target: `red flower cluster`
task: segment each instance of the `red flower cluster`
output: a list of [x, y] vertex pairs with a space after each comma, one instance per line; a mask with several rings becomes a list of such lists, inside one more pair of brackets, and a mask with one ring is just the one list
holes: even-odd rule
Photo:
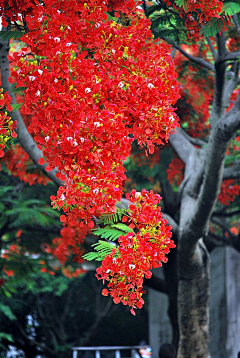
[[183, 171], [185, 166], [181, 159], [176, 157], [172, 159], [167, 170], [167, 178], [170, 183], [171, 184], [175, 184], [178, 186], [180, 185], [183, 179]]
[[10, 21], [22, 21], [22, 17], [23, 19], [27, 14], [31, 13], [32, 9], [38, 5], [40, 3], [36, 0], [0, 0], [0, 16], [2, 16], [2, 24], [3, 26], [7, 26], [8, 24], [6, 20], [7, 17]]
[[[25, 103], [21, 110], [26, 114], [34, 114], [30, 129], [43, 152], [44, 158], [40, 160], [40, 164], [48, 162], [47, 171], [57, 166], [59, 170], [59, 178], [65, 180], [65, 187], [60, 187], [56, 197], [51, 197], [55, 207], [63, 209], [67, 216], [62, 216], [61, 220], [76, 224], [80, 218], [94, 226], [90, 216], [114, 211], [116, 201], [120, 200], [122, 193], [122, 182], [125, 177], [122, 163], [129, 155], [133, 138], [137, 139], [140, 145], [146, 145], [151, 154], [154, 150], [154, 144], [164, 144], [168, 139], [169, 133], [178, 125], [172, 106], [179, 97], [176, 79], [168, 45], [153, 43], [150, 28], [150, 21], [137, 14], [135, 0], [123, 1], [125, 2], [92, 0], [87, 2], [71, 0], [46, 0], [43, 4], [31, 9], [31, 16], [26, 16], [29, 31], [22, 39], [30, 48], [28, 57], [23, 49], [21, 53], [14, 53], [11, 58], [16, 63], [12, 75], [12, 81], [21, 87], [28, 87], [25, 91]], [[107, 20], [108, 4], [115, 12], [115, 21]]]
[[65, 265], [67, 261], [71, 259], [71, 261], [79, 263], [83, 262], [82, 256], [84, 252], [83, 246], [82, 245], [87, 234], [90, 230], [87, 225], [81, 227], [77, 225], [75, 226], [65, 225], [60, 231], [61, 237], [57, 237], [52, 240], [52, 246], [47, 245], [46, 248], [47, 252], [57, 258], [61, 264], [61, 265]]
[[11, 117], [8, 116], [7, 110], [12, 112], [12, 107], [10, 106], [11, 98], [7, 91], [4, 95], [3, 93], [3, 89], [1, 89], [0, 92], [0, 157], [4, 157], [4, 150], [3, 150], [5, 147], [7, 142], [12, 138], [18, 137], [17, 136], [16, 132], [15, 134], [16, 121], [12, 121]]
[[[32, 161], [27, 153], [23, 148], [18, 145], [13, 147], [6, 153], [5, 158], [6, 167], [10, 171], [12, 175], [17, 177], [21, 180], [30, 185], [37, 184], [35, 183], [46, 185], [50, 180], [44, 175], [42, 171], [39, 170], [34, 166]], [[30, 167], [33, 166], [33, 168]]]
[[218, 197], [218, 199], [220, 202], [222, 204], [226, 206], [230, 205], [230, 204], [239, 194], [240, 190], [240, 186], [238, 181], [236, 180], [224, 180], [222, 183], [221, 187], [221, 191]]
[[143, 190], [139, 193], [132, 189], [131, 196], [127, 196], [131, 203], [129, 206], [128, 215], [123, 217], [124, 222], [131, 221], [130, 227], [134, 228], [138, 233], [128, 233], [127, 235], [119, 237], [119, 246], [115, 249], [103, 261], [101, 267], [97, 269], [97, 278], [108, 282], [107, 288], [102, 290], [102, 294], [106, 295], [110, 294], [116, 304], [120, 302], [131, 307], [131, 313], [135, 315], [134, 309], [143, 307], [144, 301], [142, 298], [143, 290], [143, 278], [150, 278], [152, 274], [150, 270], [161, 266], [163, 262], [167, 262], [166, 254], [168, 253], [170, 248], [176, 247], [171, 238], [171, 226], [167, 226], [167, 221], [162, 218], [162, 214], [158, 205], [160, 201], [161, 197], [157, 194]]

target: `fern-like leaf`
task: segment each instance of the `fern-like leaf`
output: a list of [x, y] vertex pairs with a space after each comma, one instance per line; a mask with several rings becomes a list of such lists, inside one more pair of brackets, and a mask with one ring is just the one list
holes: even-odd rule
[[14, 112], [20, 109], [23, 104], [24, 103], [17, 103], [15, 104], [11, 104], [12, 110]]
[[234, 2], [226, 2], [228, 3], [224, 3], [223, 6], [222, 15], [223, 13], [227, 16], [232, 16], [240, 12], [240, 4], [238, 4]]
[[98, 242], [92, 245], [93, 248], [94, 246], [95, 252], [91, 252], [84, 255], [83, 254], [83, 258], [89, 261], [95, 260], [98, 261], [103, 261], [107, 255], [111, 254], [111, 253], [114, 248], [117, 250], [116, 246], [112, 243], [100, 240]]
[[210, 37], [214, 36], [217, 32], [222, 31], [223, 31], [226, 26], [227, 28], [229, 24], [230, 18], [226, 16], [225, 18], [219, 18], [221, 19], [216, 18], [212, 18], [200, 31], [200, 34], [204, 34], [205, 37]]
[[20, 31], [0, 31], [0, 37], [2, 40], [17, 39], [21, 38], [24, 34], [24, 32]]

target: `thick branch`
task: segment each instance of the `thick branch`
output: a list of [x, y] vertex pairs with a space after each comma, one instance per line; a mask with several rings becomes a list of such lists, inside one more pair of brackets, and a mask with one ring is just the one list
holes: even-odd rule
[[158, 291], [159, 292], [163, 293], [167, 293], [167, 289], [166, 282], [165, 280], [157, 277], [153, 275], [152, 276], [150, 279], [144, 279], [144, 285], [148, 287]]
[[238, 161], [239, 162], [235, 162], [233, 166], [224, 168], [223, 173], [223, 178], [224, 180], [235, 179], [239, 179], [240, 177], [240, 162]]
[[224, 113], [225, 108], [224, 107], [224, 94], [225, 86], [226, 68], [226, 64], [223, 60], [223, 59], [226, 54], [225, 40], [225, 36], [223, 32], [221, 35], [218, 32], [216, 36], [217, 42], [217, 47], [218, 51], [217, 56], [215, 63], [215, 77], [214, 96], [210, 121], [213, 128], [214, 126], [219, 119]]
[[[11, 117], [17, 121], [17, 125], [18, 127], [17, 131], [19, 142], [20, 140], [21, 145], [26, 151], [37, 167], [44, 172], [45, 175], [49, 177], [52, 181], [58, 185], [58, 186], [64, 184], [56, 177], [57, 169], [52, 170], [50, 173], [45, 170], [46, 165], [39, 165], [38, 160], [43, 157], [42, 153], [37, 147], [37, 145], [31, 136], [28, 132], [23, 120], [19, 111], [14, 111], [16, 112], [11, 112]], [[9, 42], [0, 40], [0, 61], [1, 77], [2, 85], [4, 92], [8, 91], [11, 96], [13, 105], [17, 102], [14, 94], [10, 90], [11, 86], [8, 80], [10, 76], [9, 62], [7, 57], [9, 52]]]
[[226, 53], [222, 60], [225, 61], [227, 61], [238, 60], [240, 56], [240, 51], [235, 51], [237, 52], [230, 52]]
[[208, 146], [206, 150], [206, 159], [204, 177], [202, 186], [192, 214], [190, 220], [188, 220], [187, 224], [183, 229], [184, 232], [188, 233], [189, 241], [194, 246], [200, 237], [207, 235], [207, 227], [214, 205], [219, 193], [226, 149], [229, 141], [236, 130], [240, 128], [240, 112], [231, 113], [229, 111], [226, 116], [220, 121], [216, 125], [211, 134]]
[[177, 128], [175, 133], [170, 135], [169, 138], [169, 140], [173, 148], [181, 160], [185, 163], [186, 163], [188, 158], [190, 154], [194, 149], [194, 147], [186, 137], [183, 133], [183, 131], [181, 128]]

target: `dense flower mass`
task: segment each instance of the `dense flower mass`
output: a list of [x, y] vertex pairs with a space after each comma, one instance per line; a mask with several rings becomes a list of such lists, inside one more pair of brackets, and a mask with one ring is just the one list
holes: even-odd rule
[[[25, 48], [8, 56], [12, 66], [12, 83], [24, 92], [24, 103], [21, 110], [25, 117], [32, 116], [28, 129], [33, 135], [44, 156], [39, 161], [40, 165], [47, 163], [46, 171], [58, 168], [58, 178], [64, 181], [64, 185], [59, 188], [57, 195], [51, 197], [53, 205], [64, 212], [60, 219], [64, 224], [60, 237], [53, 239], [53, 247], [47, 247], [48, 252], [57, 258], [63, 266], [71, 256], [78, 263], [82, 262], [83, 227], [87, 225], [91, 228], [95, 225], [91, 217], [115, 211], [115, 205], [122, 197], [122, 183], [125, 178], [123, 162], [130, 154], [133, 139], [151, 155], [154, 151], [154, 146], [166, 144], [170, 134], [178, 124], [173, 106], [179, 98], [177, 83], [169, 45], [154, 41], [150, 29], [150, 21], [139, 12], [134, 0], [119, 1], [111, 0], [104, 2], [98, 0], [82, 1], [47, 0], [38, 4], [34, 1], [12, 1], [4, 8], [5, 1], [0, 1], [1, 13], [12, 21], [21, 20], [28, 31], [21, 39], [25, 44]], [[143, 277], [151, 278], [151, 268], [160, 267], [162, 262], [167, 262], [166, 255], [171, 247], [176, 247], [171, 240], [171, 228], [163, 218], [158, 206], [160, 197], [144, 190], [139, 194], [132, 190], [128, 214], [124, 218], [135, 231], [119, 238], [119, 247], [106, 258], [97, 273], [99, 279], [109, 280], [108, 291], [116, 303], [121, 301], [130, 306], [133, 314], [135, 309], [143, 306], [142, 292]], [[20, 149], [16, 146], [16, 151], [8, 154], [19, 158], [16, 162], [22, 167], [28, 160], [27, 156], [19, 159]], [[18, 165], [9, 167], [12, 172], [18, 172]], [[27, 174], [21, 178], [27, 182]]]
[[[134, 0], [119, 2], [112, 1], [108, 3], [96, 0], [87, 2], [79, 1], [46, 0], [43, 4], [31, 9], [31, 16], [25, 16], [29, 31], [22, 39], [28, 47], [20, 53], [14, 53], [10, 59], [15, 62], [11, 81], [26, 89], [23, 110], [24, 114], [33, 114], [30, 129], [43, 152], [44, 157], [39, 164], [48, 163], [47, 170], [51, 170], [57, 166], [59, 170], [59, 178], [65, 180], [65, 185], [59, 188], [57, 196], [52, 198], [54, 205], [63, 209], [67, 216], [62, 216], [62, 220], [76, 224], [79, 217], [92, 225], [91, 216], [115, 210], [114, 205], [122, 197], [122, 182], [125, 178], [122, 162], [129, 156], [133, 139], [137, 139], [140, 146], [144, 145], [151, 154], [154, 150], [154, 144], [164, 144], [168, 139], [169, 133], [177, 126], [177, 119], [172, 107], [178, 98], [176, 76], [169, 52], [169, 46], [163, 43], [159, 44], [153, 42], [148, 20], [138, 14]], [[109, 11], [114, 14], [113, 18], [108, 15]]]
[[163, 219], [159, 204], [161, 197], [157, 194], [143, 190], [139, 193], [133, 189], [129, 198], [130, 202], [127, 216], [123, 216], [123, 222], [130, 222], [129, 226], [135, 229], [135, 231], [119, 237], [119, 247], [113, 249], [111, 254], [106, 257], [103, 261], [101, 267], [97, 269], [97, 278], [108, 282], [107, 288], [103, 289], [103, 295], [111, 295], [115, 303], [121, 302], [125, 305], [131, 306], [131, 313], [135, 314], [134, 309], [143, 307], [144, 301], [142, 298], [143, 290], [143, 278], [150, 278], [152, 274], [150, 270], [161, 266], [163, 262], [167, 262], [166, 254], [168, 253], [170, 248], [176, 247], [171, 238], [171, 226], [167, 225], [167, 221]]
[[16, 122], [12, 120], [7, 111], [12, 111], [12, 107], [10, 106], [11, 98], [9, 94], [7, 93], [3, 94], [3, 89], [1, 89], [0, 92], [0, 157], [4, 157], [4, 151], [3, 149], [5, 148], [6, 144], [11, 138], [15, 138], [17, 135], [15, 131], [16, 126]]
[[47, 244], [46, 243], [44, 247], [46, 252], [51, 255], [58, 260], [62, 270], [65, 275], [69, 277], [76, 277], [85, 272], [78, 264], [76, 268], [74, 265], [69, 265], [69, 262], [73, 263], [82, 264], [84, 261], [82, 257], [84, 250], [83, 245], [86, 235], [90, 232], [90, 228], [85, 224], [82, 228], [78, 225], [73, 226], [65, 224], [60, 231], [60, 236], [53, 239], [51, 245]]

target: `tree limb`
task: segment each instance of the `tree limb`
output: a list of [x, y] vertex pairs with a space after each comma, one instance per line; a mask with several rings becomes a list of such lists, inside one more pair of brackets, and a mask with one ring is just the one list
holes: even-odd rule
[[228, 112], [216, 125], [211, 134], [208, 146], [206, 149], [206, 161], [204, 169], [204, 176], [203, 181], [199, 195], [193, 208], [193, 211], [188, 221], [183, 230], [188, 236], [186, 240], [187, 246], [191, 241], [194, 246], [201, 236], [205, 236], [208, 230], [207, 226], [212, 213], [213, 208], [219, 192], [222, 178], [222, 174], [224, 163], [225, 154], [228, 144], [228, 142], [237, 129], [240, 128], [240, 113], [232, 110], [232, 113]]
[[[169, 43], [185, 56], [186, 58], [195, 63], [204, 67], [213, 72], [215, 72], [214, 66], [208, 62], [199, 57], [195, 57], [187, 52], [188, 51], [183, 50], [179, 45], [170, 39], [164, 36], [163, 35], [162, 39]], [[154, 34], [154, 31], [153, 32]]]
[[226, 64], [223, 60], [223, 59], [227, 52], [225, 44], [225, 36], [223, 32], [222, 31], [221, 36], [218, 32], [216, 36], [217, 44], [218, 53], [217, 51], [217, 57], [215, 61], [215, 76], [214, 93], [214, 97], [213, 101], [211, 114], [210, 118], [210, 122], [212, 126], [213, 127], [219, 119], [224, 113], [225, 108], [224, 107], [224, 98], [226, 74]]
[[235, 161], [233, 166], [224, 167], [226, 168], [223, 169], [223, 178], [224, 180], [235, 179], [239, 179], [240, 177], [240, 161], [236, 162]]
[[153, 275], [152, 276], [150, 279], [145, 279], [144, 277], [144, 285], [145, 285], [150, 288], [162, 293], [167, 293], [167, 289], [166, 282], [165, 280], [157, 277]]
[[[63, 185], [63, 182], [56, 177], [57, 169], [52, 170], [50, 173], [45, 170], [47, 164], [41, 165], [38, 162], [38, 160], [43, 157], [42, 153], [37, 147], [36, 143], [28, 132], [21, 115], [18, 110], [11, 113], [12, 120], [17, 121], [17, 130], [18, 138], [22, 146], [26, 151], [37, 167], [44, 172], [45, 175], [48, 176], [57, 186]], [[10, 74], [9, 61], [7, 57], [9, 53], [9, 41], [0, 40], [0, 62], [1, 76], [2, 86], [4, 90], [4, 93], [8, 91], [12, 99], [12, 103], [16, 105], [16, 99], [14, 94], [10, 90], [11, 86], [8, 80], [10, 78]], [[6, 30], [6, 28], [3, 28], [2, 31]]]
[[187, 137], [183, 134], [183, 130], [181, 128], [177, 128], [175, 133], [169, 135], [169, 140], [173, 148], [181, 160], [185, 163], [186, 163], [190, 154], [194, 149], [194, 147], [190, 142]]

